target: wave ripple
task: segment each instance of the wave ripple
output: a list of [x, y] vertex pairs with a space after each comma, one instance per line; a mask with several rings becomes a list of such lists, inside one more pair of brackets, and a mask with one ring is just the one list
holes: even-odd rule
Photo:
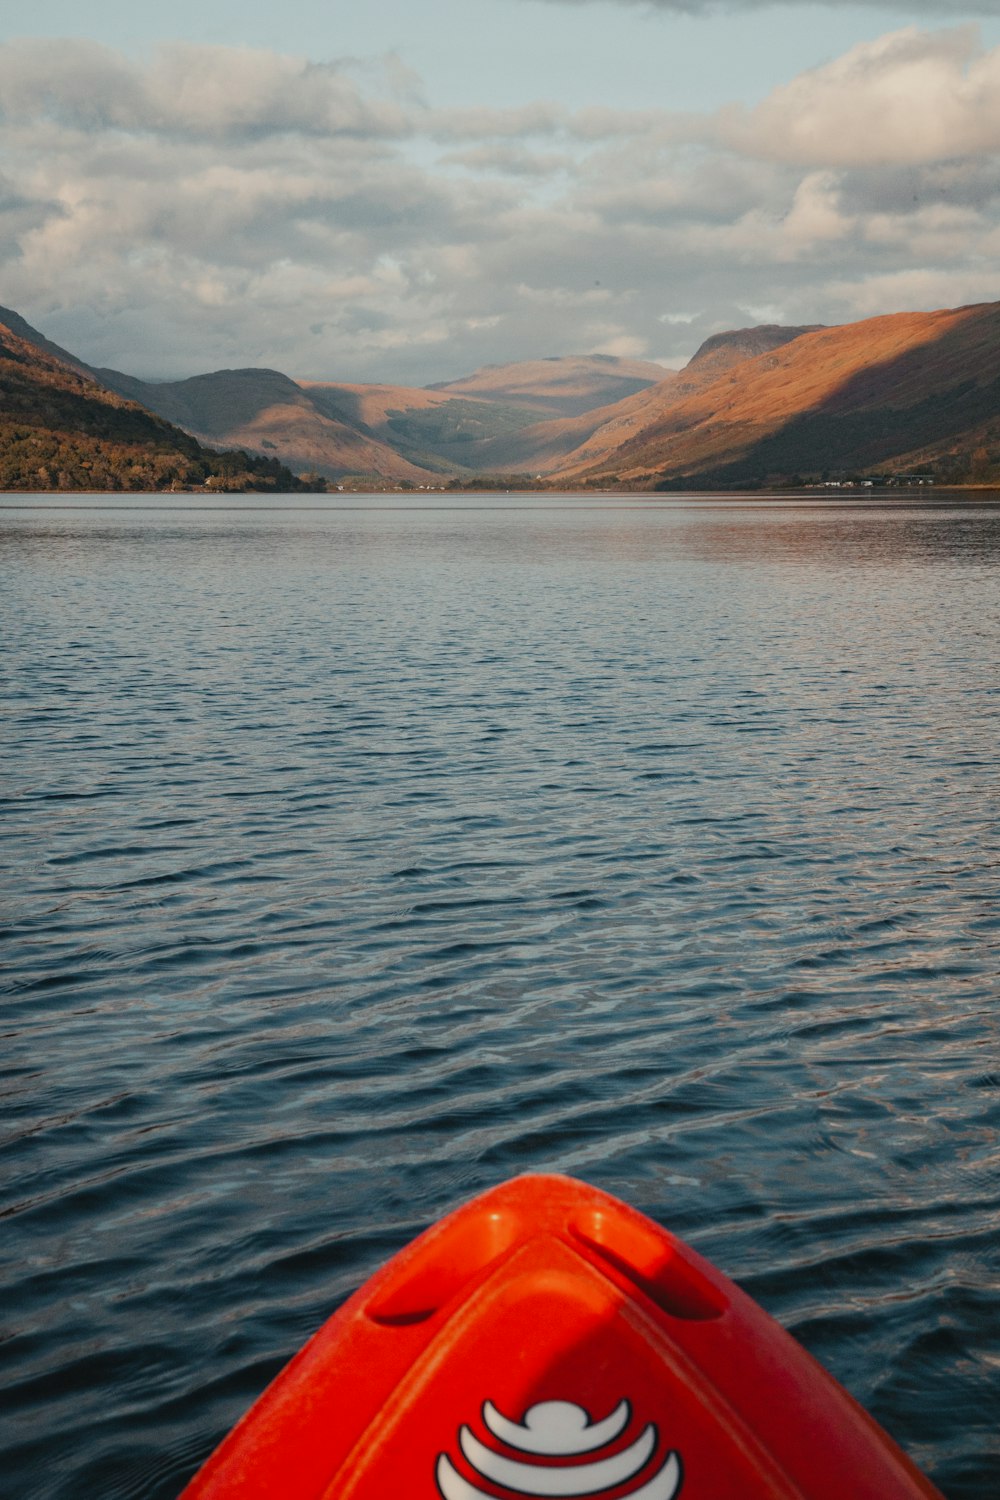
[[295, 1347], [384, 1257], [462, 1197], [527, 1168], [567, 1170], [619, 1194], [691, 1240], [795, 1331], [956, 1500], [983, 1500], [997, 1475], [1000, 1249], [996, 672], [1000, 513], [990, 508], [587, 504], [510, 510], [16, 511], [0, 517], [8, 676], [3, 1002], [5, 1395], [1, 1449], [9, 1492], [45, 1500], [171, 1496]]

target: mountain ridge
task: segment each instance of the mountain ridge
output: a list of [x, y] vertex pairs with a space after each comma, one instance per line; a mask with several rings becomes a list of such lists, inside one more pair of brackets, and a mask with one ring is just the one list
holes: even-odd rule
[[335, 482], [356, 473], [387, 481], [425, 482], [434, 478], [432, 472], [412, 463], [381, 442], [362, 425], [346, 424], [321, 411], [297, 383], [283, 373], [262, 366], [217, 371], [169, 382], [147, 382], [107, 368], [96, 372], [107, 384], [177, 424], [207, 446], [222, 445], [266, 456], [272, 454], [294, 470], [308, 470]]
[[960, 463], [973, 431], [990, 436], [995, 415], [1000, 438], [1000, 304], [988, 303], [924, 313], [900, 313], [806, 332], [774, 352], [740, 363], [735, 381], [730, 373], [648, 410], [641, 424], [594, 464], [582, 452], [557, 472], [561, 481], [614, 482], [641, 488], [786, 483], [805, 476], [813, 481], [832, 471], [873, 471], [884, 465], [906, 469], [920, 451]]
[[[831, 476], [904, 473], [916, 466], [944, 482], [1000, 477], [1000, 303], [978, 303], [955, 309], [888, 314], [843, 325], [762, 325], [710, 335], [681, 370], [608, 356], [562, 356], [489, 367], [449, 382], [421, 388], [299, 380], [267, 367], [220, 370], [178, 381], [151, 382], [111, 369], [95, 368], [53, 343], [11, 309], [0, 309], [0, 424], [7, 488], [56, 483], [64, 487], [226, 483], [274, 485], [277, 473], [306, 472], [311, 487], [441, 488], [528, 482], [546, 487], [590, 486], [636, 490], [756, 487], [824, 482]], [[131, 467], [90, 451], [88, 443], [131, 446]], [[52, 462], [33, 462], [46, 443]]]
[[522, 445], [534, 440], [534, 454], [540, 474], [561, 473], [560, 460], [576, 453], [588, 455], [596, 463], [602, 454], [614, 451], [622, 434], [643, 421], [645, 414], [665, 401], [672, 401], [692, 393], [753, 357], [771, 352], [816, 327], [771, 325], [722, 332], [711, 336], [700, 345], [688, 363], [681, 370], [668, 372], [664, 379], [613, 404], [562, 423], [550, 421], [522, 434]]
[[0, 312], [0, 489], [10, 492], [54, 489], [107, 491], [205, 487], [228, 489], [293, 489], [302, 487], [294, 475], [276, 461], [248, 458], [245, 454], [208, 452], [190, 435], [102, 384], [86, 366], [36, 332], [21, 316], [3, 308]]

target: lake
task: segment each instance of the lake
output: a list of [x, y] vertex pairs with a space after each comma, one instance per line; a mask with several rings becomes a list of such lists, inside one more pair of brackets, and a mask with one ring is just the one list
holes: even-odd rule
[[996, 497], [836, 501], [449, 495], [440, 497], [233, 497], [230, 507], [116, 497], [7, 497], [0, 516], [5, 695], [2, 1244], [6, 1315], [2, 1487], [22, 1500], [168, 1500], [298, 1345], [387, 1255], [464, 1197], [526, 1169], [564, 1170], [613, 1192], [686, 1238], [757, 1298], [846, 1384], [954, 1500], [988, 1500], [1000, 1471], [1000, 824], [998, 814], [1000, 507]]

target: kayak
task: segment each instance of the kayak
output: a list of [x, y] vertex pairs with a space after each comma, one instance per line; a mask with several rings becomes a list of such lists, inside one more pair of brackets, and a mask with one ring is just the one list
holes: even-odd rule
[[941, 1500], [939, 1493], [886, 1434], [807, 1352], [753, 1301], [685, 1243], [609, 1195], [567, 1177], [531, 1174], [492, 1189], [441, 1220], [397, 1255], [320, 1328], [217, 1449], [184, 1492], [182, 1500], [279, 1497], [286, 1500], [640, 1500]]

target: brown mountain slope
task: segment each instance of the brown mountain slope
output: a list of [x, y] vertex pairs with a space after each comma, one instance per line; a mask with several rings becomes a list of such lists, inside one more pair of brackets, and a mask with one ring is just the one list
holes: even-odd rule
[[680, 375], [671, 371], [666, 379], [609, 405], [605, 405], [568, 418], [552, 418], [526, 426], [515, 433], [503, 435], [483, 444], [478, 454], [479, 465], [484, 471], [546, 474], [558, 471], [569, 455], [581, 458], [588, 453], [594, 463], [641, 425], [644, 413], [658, 410], [676, 388]]
[[38, 334], [16, 314], [5, 313], [10, 322], [0, 321], [0, 489], [7, 491], [84, 490], [136, 491], [207, 485], [238, 489], [297, 488], [297, 479], [275, 462], [248, 460], [244, 454], [207, 453], [193, 438], [135, 403], [102, 386], [83, 365]]
[[801, 474], [812, 478], [831, 471], [862, 471], [908, 464], [907, 456], [920, 451], [956, 451], [1000, 413], [1000, 304], [986, 304], [954, 310], [892, 315], [805, 334], [779, 350], [758, 357], [679, 400], [668, 399], [595, 464], [592, 453], [581, 450], [557, 471], [560, 479], [609, 482], [614, 475], [633, 486], [730, 485], [772, 482]]
[[29, 344], [36, 350], [48, 355], [56, 361], [85, 376], [94, 377], [96, 372], [72, 354], [51, 341], [28, 323], [22, 316], [12, 309], [0, 307], [0, 322], [6, 330]]
[[414, 463], [444, 474], [459, 476], [497, 469], [497, 454], [514, 455], [513, 468], [521, 470], [519, 434], [536, 423], [539, 412], [533, 407], [492, 400], [465, 397], [433, 389], [301, 382], [313, 402], [332, 417], [349, 422], [364, 423], [374, 436]]
[[658, 366], [597, 356], [588, 358], [555, 359], [482, 371], [448, 387], [422, 389], [292, 380], [276, 371], [264, 369], [224, 370], [178, 382], [149, 383], [110, 369], [96, 372], [105, 383], [176, 423], [201, 441], [273, 456], [297, 470], [312, 470], [332, 480], [361, 475], [377, 482], [424, 484], [492, 468], [501, 452], [522, 468], [515, 435], [544, 413], [552, 416], [606, 402], [609, 391], [617, 395], [647, 385], [664, 371]]
[[608, 355], [568, 356], [486, 367], [458, 380], [433, 384], [429, 390], [520, 406], [570, 418], [598, 407], [606, 406], [659, 381], [668, 373], [664, 367], [648, 361], [624, 359]]
[[[302, 381], [301, 386], [331, 417], [366, 425], [372, 434], [415, 463], [452, 474], [533, 471], [575, 449], [603, 418], [590, 413], [673, 374], [656, 364], [607, 356], [570, 356], [487, 367], [461, 379], [420, 389]], [[539, 422], [555, 426], [534, 432]], [[569, 423], [563, 433], [558, 424]]]
[[479, 458], [483, 468], [544, 474], [559, 470], [570, 453], [576, 462], [597, 464], [650, 422], [665, 405], [683, 399], [749, 359], [787, 344], [811, 328], [764, 325], [754, 328], [729, 331], [712, 336], [704, 342], [682, 371], [667, 373], [663, 379], [611, 405], [592, 410], [572, 418], [546, 421], [524, 429], [512, 440], [484, 446]]
[[307, 391], [278, 371], [263, 369], [222, 370], [176, 382], [148, 383], [109, 369], [97, 372], [106, 383], [176, 423], [203, 443], [274, 457], [297, 472], [310, 470], [334, 481], [351, 475], [391, 482], [427, 483], [438, 476], [408, 460], [356, 422], [345, 421], [320, 408]]
[[331, 415], [337, 415], [341, 420], [360, 423], [375, 432], [384, 426], [395, 411], [432, 410], [447, 404], [453, 399], [449, 395], [424, 388], [377, 384], [363, 384], [302, 380], [297, 383], [310, 397]]
[[711, 336], [703, 342], [687, 365], [680, 373], [680, 379], [676, 387], [676, 396], [682, 397], [704, 388], [736, 366], [785, 346], [807, 333], [821, 331], [824, 325], [786, 325], [769, 324], [722, 332]]
[[[459, 381], [423, 389], [310, 382], [299, 382], [316, 404], [337, 420], [364, 425], [377, 437], [416, 463], [454, 473], [547, 473], [584, 445], [595, 461], [619, 444], [622, 434], [641, 425], [645, 413], [670, 392], [689, 393], [731, 366], [797, 337], [805, 329], [768, 326], [719, 334], [705, 342], [683, 372], [668, 372], [658, 365], [600, 357], [569, 357], [489, 368]], [[604, 402], [571, 416], [550, 415], [539, 421], [539, 414], [579, 406], [614, 391], [633, 388], [639, 382], [642, 388], [610, 405]], [[662, 377], [650, 386], [650, 373]]]
[[535, 413], [525, 408], [512, 408], [492, 402], [468, 399], [424, 388], [303, 381], [299, 383], [317, 408], [333, 419], [361, 427], [411, 463], [438, 476], [459, 476], [477, 469], [477, 449], [483, 441], [512, 427], [519, 428], [533, 421]]

